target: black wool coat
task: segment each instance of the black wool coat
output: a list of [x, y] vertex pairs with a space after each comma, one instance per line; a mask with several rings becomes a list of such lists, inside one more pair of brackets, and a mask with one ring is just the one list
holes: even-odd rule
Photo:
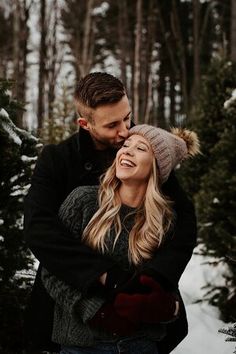
[[[57, 344], [51, 342], [54, 303], [47, 293], [42, 284], [40, 276], [41, 264], [50, 272], [69, 284], [86, 292], [99, 276], [113, 267], [113, 262], [110, 258], [100, 254], [74, 239], [64, 227], [58, 217], [58, 211], [60, 206], [69, 193], [78, 186], [85, 185], [95, 185], [99, 183], [99, 177], [115, 158], [116, 151], [112, 149], [103, 152], [95, 151], [90, 135], [82, 128], [80, 131], [60, 144], [46, 146], [38, 159], [32, 179], [31, 187], [25, 201], [25, 213], [24, 226], [26, 241], [29, 247], [35, 256], [40, 262], [25, 317], [25, 346], [30, 350], [58, 350]], [[174, 208], [177, 214], [177, 222], [175, 234], [171, 241], [157, 251], [154, 258], [145, 265], [155, 273], [162, 284], [177, 289], [179, 280], [191, 256], [196, 243], [196, 220], [193, 205], [179, 185], [173, 172], [163, 187], [163, 191], [174, 203]], [[169, 353], [187, 334], [187, 321], [184, 306], [182, 301], [180, 315], [175, 322], [168, 324], [168, 336], [157, 346], [162, 354]]]

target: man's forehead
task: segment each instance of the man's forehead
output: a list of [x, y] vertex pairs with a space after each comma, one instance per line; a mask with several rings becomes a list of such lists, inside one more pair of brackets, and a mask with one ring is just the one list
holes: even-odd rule
[[124, 118], [130, 111], [131, 110], [128, 98], [125, 94], [121, 100], [115, 103], [110, 103], [98, 106], [97, 108], [93, 109], [93, 114], [95, 118], [99, 118], [103, 117], [108, 119], [112, 117], [118, 120]]

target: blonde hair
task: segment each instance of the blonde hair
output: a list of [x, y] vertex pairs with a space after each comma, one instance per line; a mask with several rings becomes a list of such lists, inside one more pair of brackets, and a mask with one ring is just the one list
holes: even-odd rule
[[[143, 202], [135, 212], [135, 222], [129, 234], [129, 248], [128, 252], [129, 262], [137, 265], [146, 259], [150, 259], [155, 251], [161, 244], [165, 234], [168, 230], [171, 224], [173, 214], [168, 200], [162, 196], [158, 186], [158, 172], [155, 158], [153, 158], [153, 164], [151, 174], [149, 179], [145, 196]], [[107, 171], [103, 178], [102, 178], [98, 194], [99, 208], [90, 221], [85, 229], [82, 237], [85, 242], [93, 248], [98, 250], [104, 253], [107, 248], [106, 241], [110, 234], [112, 228], [114, 227], [116, 236], [113, 245], [113, 249], [121, 232], [121, 222], [119, 212], [122, 204], [119, 194], [119, 189], [121, 182], [116, 176], [116, 164], [114, 160], [112, 165]]]

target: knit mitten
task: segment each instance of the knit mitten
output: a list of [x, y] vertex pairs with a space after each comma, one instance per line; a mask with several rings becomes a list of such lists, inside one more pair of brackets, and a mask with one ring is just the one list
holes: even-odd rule
[[142, 293], [144, 294], [136, 293], [132, 294], [122, 293], [117, 294], [114, 302], [114, 306], [118, 314], [136, 325], [142, 323], [148, 323], [150, 324], [162, 322], [167, 322], [171, 320], [175, 317], [174, 314], [176, 307], [177, 297], [171, 293], [166, 291], [152, 278], [145, 275], [141, 275], [140, 278], [140, 284], [150, 289], [149, 293]]
[[88, 321], [88, 323], [92, 328], [96, 328], [105, 330], [105, 331], [114, 335], [123, 336], [128, 336], [133, 334], [137, 329], [137, 325], [131, 322], [126, 318], [119, 315], [118, 314], [115, 309], [113, 304], [111, 303], [105, 303], [100, 309], [91, 320]]

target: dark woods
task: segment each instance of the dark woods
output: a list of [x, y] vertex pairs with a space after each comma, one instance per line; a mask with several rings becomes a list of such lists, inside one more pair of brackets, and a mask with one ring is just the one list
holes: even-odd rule
[[[202, 2], [198, 0], [188, 1], [169, 0], [105, 1], [93, 0], [85, 1], [65, 0], [62, 7], [58, 0], [44, 1], [13, 1], [13, 6], [0, 7], [0, 39], [1, 49], [0, 76], [14, 79], [13, 93], [20, 102], [28, 102], [31, 98], [29, 91], [36, 90], [33, 106], [34, 118], [33, 125], [46, 140], [53, 140], [52, 125], [67, 125], [68, 117], [73, 118], [73, 110], [71, 100], [75, 82], [92, 70], [109, 70], [121, 78], [125, 84], [132, 103], [134, 122], [157, 123], [162, 126], [173, 125], [191, 117], [192, 108], [197, 101], [200, 90], [201, 78], [205, 75], [213, 57], [228, 58], [234, 60], [236, 56], [235, 41], [236, 32], [234, 28], [235, 6], [233, 1], [208, 1]], [[15, 123], [19, 126], [27, 127], [29, 123], [20, 112]]]
[[236, 322], [236, 291], [235, 268], [236, 250], [235, 232], [236, 194], [235, 164], [236, 138], [235, 133], [236, 101], [230, 98], [236, 86], [236, 2], [228, 0], [222, 1], [138, 0], [134, 1], [64, 0], [63, 4], [57, 0], [12, 0], [0, 4], [0, 73], [0, 134], [0, 316], [2, 325], [0, 331], [0, 352], [6, 354], [25, 354], [22, 335], [23, 311], [32, 280], [33, 260], [25, 245], [22, 231], [23, 198], [30, 182], [31, 171], [39, 150], [38, 141], [25, 131], [30, 130], [44, 143], [57, 142], [75, 131], [73, 99], [74, 86], [78, 79], [91, 71], [108, 71], [119, 77], [125, 84], [132, 106], [134, 123], [143, 122], [167, 128], [176, 125], [191, 127], [200, 135], [202, 155], [180, 171], [179, 175], [184, 187], [194, 199], [198, 216], [199, 240], [203, 245], [203, 253], [215, 256], [216, 261], [228, 266], [224, 286], [219, 287], [206, 283], [206, 299], [220, 308], [222, 318], [226, 321]]

